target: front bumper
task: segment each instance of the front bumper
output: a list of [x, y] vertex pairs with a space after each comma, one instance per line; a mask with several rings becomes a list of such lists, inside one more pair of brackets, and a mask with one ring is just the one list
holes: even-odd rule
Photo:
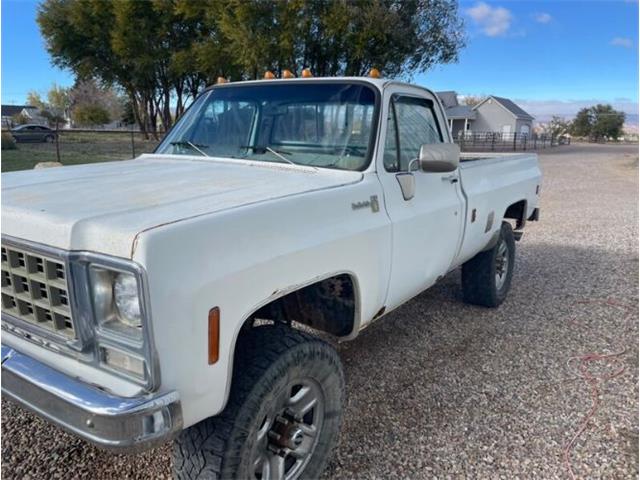
[[8, 398], [76, 435], [102, 448], [135, 452], [149, 448], [169, 440], [182, 429], [182, 412], [178, 392], [125, 398], [113, 395], [61, 373], [42, 363], [3, 344], [1, 348], [2, 372], [2, 395]]

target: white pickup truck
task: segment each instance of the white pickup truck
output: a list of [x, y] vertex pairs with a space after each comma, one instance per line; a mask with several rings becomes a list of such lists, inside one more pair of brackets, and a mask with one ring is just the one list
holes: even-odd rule
[[317, 336], [345, 341], [461, 265], [463, 298], [470, 303], [496, 308], [506, 297], [513, 275], [515, 248], [527, 220], [537, 220], [541, 174], [535, 154], [460, 157], [437, 97], [425, 88], [383, 79], [346, 77], [266, 80], [219, 84], [203, 92], [154, 151], [133, 160], [2, 174], [2, 394], [46, 419], [102, 447], [132, 452], [174, 439], [174, 472], [177, 478], [318, 478], [339, 435], [344, 392], [344, 375], [336, 350]]

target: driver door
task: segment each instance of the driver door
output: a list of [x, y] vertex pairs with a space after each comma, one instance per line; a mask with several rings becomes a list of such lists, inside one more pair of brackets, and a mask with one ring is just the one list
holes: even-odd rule
[[[388, 308], [394, 308], [430, 286], [449, 271], [459, 246], [463, 226], [464, 212], [464, 202], [460, 186], [458, 170], [450, 173], [428, 173], [414, 169], [411, 173], [415, 180], [415, 195], [410, 199], [405, 199], [396, 175], [406, 173], [412, 160], [417, 158], [422, 144], [434, 144], [450, 141], [447, 130], [440, 125], [446, 125], [435, 99], [420, 91], [418, 95], [394, 94], [387, 100], [387, 125], [382, 167], [378, 168], [380, 180], [383, 185], [387, 212], [392, 222], [392, 270], [386, 304]], [[417, 162], [412, 163], [417, 168]]]

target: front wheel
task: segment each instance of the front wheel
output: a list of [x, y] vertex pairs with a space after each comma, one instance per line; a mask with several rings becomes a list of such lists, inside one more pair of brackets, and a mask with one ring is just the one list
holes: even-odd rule
[[489, 250], [481, 252], [462, 266], [462, 289], [465, 302], [488, 307], [497, 307], [505, 300], [510, 288], [515, 262], [515, 240], [510, 223], [503, 222], [497, 243]]
[[344, 375], [337, 352], [326, 342], [293, 329], [277, 326], [256, 327], [238, 341], [232, 389], [226, 409], [219, 415], [205, 420], [183, 431], [175, 442], [174, 451], [175, 476], [180, 479], [209, 479], [228, 478], [269, 480], [280, 479], [318, 478], [324, 469], [339, 432], [344, 398]]

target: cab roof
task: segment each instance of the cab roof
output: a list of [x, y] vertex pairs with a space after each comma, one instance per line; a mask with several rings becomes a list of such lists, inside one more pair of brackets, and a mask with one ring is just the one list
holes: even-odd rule
[[271, 84], [294, 83], [312, 83], [325, 82], [329, 83], [340, 82], [366, 83], [371, 85], [381, 92], [389, 85], [397, 85], [422, 89], [427, 91], [435, 95], [432, 91], [425, 87], [395, 80], [382, 78], [374, 78], [367, 76], [338, 76], [336, 77], [307, 77], [263, 79], [252, 80], [234, 81], [209, 86], [207, 90], [214, 88], [222, 88], [243, 85], [262, 85]]

